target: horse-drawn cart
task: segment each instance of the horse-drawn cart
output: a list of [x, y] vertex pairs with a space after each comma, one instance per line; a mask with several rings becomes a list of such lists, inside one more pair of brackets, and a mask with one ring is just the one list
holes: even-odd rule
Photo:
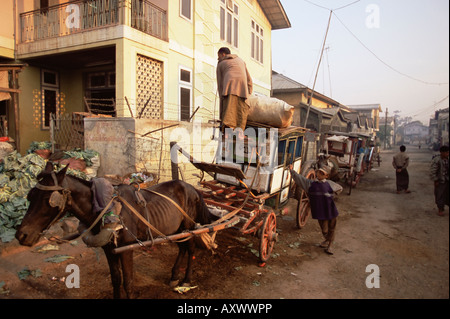
[[[294, 183], [288, 166], [292, 164], [295, 171], [300, 172], [302, 163], [302, 155], [304, 139], [306, 131], [300, 127], [291, 127], [284, 129], [276, 129], [258, 126], [247, 126], [246, 133], [256, 132], [240, 142], [232, 138], [228, 141], [224, 138], [219, 140], [218, 151], [216, 163], [199, 162], [192, 158], [188, 153], [181, 149], [178, 150], [189, 158], [192, 164], [201, 171], [199, 186], [205, 202], [211, 211], [219, 212], [219, 221], [223, 221], [234, 216], [239, 216], [239, 222], [235, 227], [239, 229], [242, 234], [250, 234], [259, 237], [259, 259], [263, 263], [269, 259], [277, 239], [276, 224], [276, 212], [282, 210], [288, 202], [293, 192]], [[298, 200], [297, 211], [297, 220], [309, 215], [309, 204], [306, 195], [301, 192], [295, 192]], [[206, 172], [212, 179], [208, 180], [204, 177]]]

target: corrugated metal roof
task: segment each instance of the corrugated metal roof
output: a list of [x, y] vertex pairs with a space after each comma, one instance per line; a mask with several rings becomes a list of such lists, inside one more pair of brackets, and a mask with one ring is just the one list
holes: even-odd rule
[[363, 104], [359, 105], [347, 105], [348, 108], [356, 110], [363, 110], [378, 109], [381, 113], [382, 111], [382, 109], [380, 104]]
[[292, 27], [291, 26], [289, 19], [280, 1], [281, 0], [258, 0], [258, 4], [259, 3], [264, 13], [268, 19], [271, 24], [273, 30], [288, 28]]
[[275, 90], [299, 89], [306, 89], [307, 87], [302, 84], [291, 79], [281, 74], [277, 73], [274, 70], [272, 73], [272, 89]]

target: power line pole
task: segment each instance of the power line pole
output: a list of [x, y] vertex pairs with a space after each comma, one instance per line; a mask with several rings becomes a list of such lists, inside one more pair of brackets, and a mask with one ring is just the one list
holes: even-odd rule
[[[328, 23], [323, 43], [322, 47], [319, 61], [317, 67], [313, 85], [309, 99], [308, 101], [307, 99], [308, 105], [307, 111], [304, 123], [304, 127], [306, 128], [312, 102], [312, 100], [316, 83], [317, 77], [322, 59], [326, 43], [328, 33], [331, 21], [331, 19], [333, 12], [334, 11], [330, 10], [330, 14], [329, 16]], [[306, 95], [307, 97], [307, 92]]]
[[384, 145], [384, 149], [386, 150], [387, 134], [387, 122], [388, 112], [388, 108], [386, 108], [385, 121], [385, 134]]

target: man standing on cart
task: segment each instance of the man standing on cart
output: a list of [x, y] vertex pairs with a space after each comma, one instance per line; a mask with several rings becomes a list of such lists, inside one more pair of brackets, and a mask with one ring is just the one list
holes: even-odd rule
[[[220, 130], [224, 133], [227, 127], [232, 129], [241, 128], [243, 132], [246, 126], [247, 118], [250, 106], [246, 103], [246, 99], [252, 94], [253, 88], [252, 79], [247, 69], [244, 61], [236, 55], [231, 53], [228, 47], [223, 47], [218, 50], [217, 79], [218, 91], [220, 99], [220, 118], [222, 122]], [[240, 132], [240, 137], [243, 137], [243, 133]]]

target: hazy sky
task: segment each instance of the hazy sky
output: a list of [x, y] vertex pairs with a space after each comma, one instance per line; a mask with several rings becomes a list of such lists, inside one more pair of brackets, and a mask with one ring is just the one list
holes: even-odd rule
[[280, 0], [293, 27], [286, 29], [272, 31], [273, 70], [307, 86], [312, 88], [330, 13], [329, 9], [333, 9], [332, 16], [324, 53], [317, 79], [315, 90], [324, 94], [345, 105], [380, 103], [383, 110], [383, 118], [387, 107], [389, 117], [395, 111], [400, 111], [399, 115], [403, 117], [410, 116], [426, 125], [436, 110], [449, 107], [449, 0]]

